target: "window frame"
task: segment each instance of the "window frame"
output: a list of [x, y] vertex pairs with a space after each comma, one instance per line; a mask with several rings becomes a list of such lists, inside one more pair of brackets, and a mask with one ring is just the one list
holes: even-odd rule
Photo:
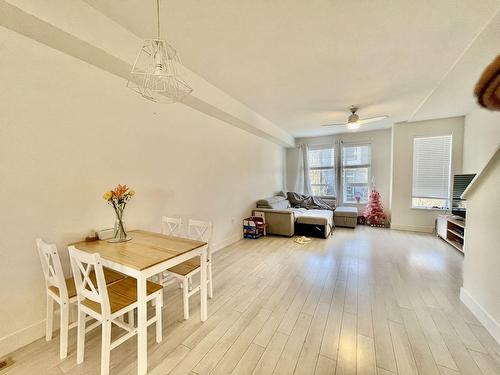
[[[318, 196], [313, 193], [313, 186], [324, 186], [329, 187], [325, 184], [313, 184], [311, 176], [311, 171], [316, 170], [332, 170], [333, 172], [334, 180], [333, 187], [336, 195], [338, 195], [337, 182], [338, 177], [337, 172], [337, 148], [335, 144], [320, 144], [318, 145], [308, 145], [308, 152], [312, 151], [321, 150], [332, 150], [333, 156], [333, 164], [330, 166], [311, 167], [309, 159], [309, 155], [307, 155], [308, 159], [309, 168], [309, 177], [311, 188], [311, 194], [314, 196]], [[328, 195], [318, 195], [321, 196], [330, 196]]]
[[[364, 205], [368, 203], [370, 192], [371, 194], [371, 183], [370, 183], [372, 176], [372, 143], [368, 141], [364, 142], [341, 142], [340, 153], [340, 184], [341, 200], [343, 204], [355, 204]], [[345, 175], [345, 169], [360, 169], [363, 168], [368, 168], [367, 183], [358, 183], [348, 184], [351, 186], [368, 186], [368, 196], [366, 201], [362, 200], [358, 203], [356, 200], [352, 201], [345, 200], [345, 189], [346, 187], [344, 183]], [[344, 165], [344, 148], [353, 147], [358, 147], [361, 146], [368, 146], [369, 150], [369, 164], [349, 165]]]
[[[417, 210], [427, 210], [446, 211], [450, 210], [451, 204], [452, 183], [451, 182], [452, 175], [453, 157], [453, 134], [452, 133], [448, 134], [444, 134], [431, 136], [414, 136], [412, 146], [412, 175], [410, 203], [410, 208]], [[449, 137], [450, 141], [449, 159], [448, 172], [448, 190], [446, 198], [440, 198], [420, 196], [414, 196], [413, 187], [414, 187], [415, 171], [414, 172], [415, 166], [415, 143], [417, 139], [422, 139], [441, 138], [444, 137]], [[445, 201], [445, 205], [441, 207], [419, 205], [415, 205], [414, 202], [415, 199], [441, 200]]]

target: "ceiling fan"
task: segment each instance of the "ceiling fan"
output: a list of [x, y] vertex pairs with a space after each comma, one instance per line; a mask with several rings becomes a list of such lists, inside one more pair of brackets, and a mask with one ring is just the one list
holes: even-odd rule
[[348, 118], [347, 122], [328, 124], [320, 125], [322, 126], [326, 126], [347, 125], [347, 129], [353, 130], [358, 129], [361, 125], [373, 122], [382, 120], [388, 117], [387, 115], [361, 119], [359, 117], [356, 113], [359, 108], [355, 107], [356, 106], [351, 106], [350, 111], [351, 113]]

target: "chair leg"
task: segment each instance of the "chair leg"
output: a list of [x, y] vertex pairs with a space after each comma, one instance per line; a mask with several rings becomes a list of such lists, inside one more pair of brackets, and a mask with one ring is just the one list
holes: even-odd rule
[[52, 339], [53, 327], [53, 310], [54, 300], [47, 293], [46, 317], [46, 340], [49, 341]]
[[79, 309], [78, 312], [77, 336], [77, 364], [78, 364], [82, 363], [84, 358], [85, 342], [86, 319], [86, 315], [85, 312], [84, 312]]
[[128, 312], [128, 324], [134, 326], [135, 326], [134, 319], [134, 310], [132, 310]]
[[63, 359], [67, 357], [68, 336], [69, 314], [69, 305], [66, 301], [61, 304], [60, 315], [60, 358]]
[[70, 323], [76, 322], [78, 318], [78, 309], [77, 304], [74, 303], [70, 303], [69, 307], [70, 317]]
[[163, 297], [163, 293], [160, 293], [156, 299], [155, 309], [156, 317], [156, 324], [155, 322], [156, 328], [156, 342], [159, 343], [162, 341], [162, 313]]
[[212, 265], [210, 261], [208, 264], [208, 270], [207, 274], [208, 282], [208, 296], [209, 298], [213, 298], [213, 294], [212, 277]]
[[110, 362], [111, 342], [111, 321], [107, 320], [107, 321], [102, 322], [102, 333], [101, 356], [101, 375], [108, 375], [109, 373]]
[[188, 278], [184, 278], [183, 281], [183, 297], [184, 315], [184, 319], [189, 319], [189, 294], [188, 296], [189, 290], [189, 285]]

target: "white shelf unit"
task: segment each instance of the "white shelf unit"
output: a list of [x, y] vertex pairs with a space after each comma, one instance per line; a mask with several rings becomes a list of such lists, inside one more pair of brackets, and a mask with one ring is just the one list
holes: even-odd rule
[[464, 253], [465, 226], [465, 221], [455, 219], [452, 215], [439, 215], [437, 221], [437, 235], [461, 252]]

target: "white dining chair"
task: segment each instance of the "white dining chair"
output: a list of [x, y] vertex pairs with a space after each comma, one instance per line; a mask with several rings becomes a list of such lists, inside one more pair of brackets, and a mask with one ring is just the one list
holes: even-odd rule
[[[69, 318], [71, 308], [76, 309], [77, 295], [73, 277], [65, 278], [58, 253], [56, 245], [47, 243], [39, 238], [36, 241], [37, 248], [41, 262], [45, 280], [46, 288], [46, 299], [47, 303], [46, 310], [46, 341], [52, 340], [53, 329], [54, 301], [59, 305], [60, 315], [60, 359], [66, 358], [68, 345], [68, 330], [77, 326], [76, 322], [70, 323]], [[124, 278], [122, 274], [105, 268], [105, 278], [107, 283], [110, 284]], [[95, 279], [95, 273], [90, 276]]]
[[164, 216], [162, 218], [162, 233], [166, 235], [177, 236], [179, 236], [181, 231], [182, 225], [182, 219], [180, 218], [175, 218]]
[[[200, 290], [200, 285], [194, 288], [191, 287], [192, 277], [200, 272], [200, 261], [199, 257], [195, 257], [184, 262], [167, 270], [167, 274], [179, 279], [182, 283], [183, 297], [184, 319], [189, 319], [189, 298]], [[207, 278], [208, 294], [209, 298], [213, 298], [212, 273], [212, 257], [210, 244], [212, 233], [212, 223], [210, 222], [189, 219], [188, 224], [188, 237], [196, 240], [203, 241], [208, 243], [207, 260]]]
[[[162, 234], [166, 235], [179, 237], [181, 232], [182, 226], [182, 218], [177, 218], [162, 216]], [[168, 280], [168, 274], [165, 272], [163, 272], [154, 276], [153, 280], [166, 287]]]
[[[96, 325], [100, 324], [102, 329], [101, 364], [101, 375], [109, 375], [110, 351], [137, 334], [137, 328], [132, 324], [123, 320], [124, 316], [137, 308], [137, 287], [135, 279], [127, 277], [108, 286], [105, 280], [101, 259], [98, 253], [87, 253], [70, 246], [69, 251], [72, 268], [76, 286], [78, 313], [77, 346], [77, 364], [82, 363], [84, 358], [85, 335], [92, 327], [86, 327], [87, 315], [95, 319]], [[162, 321], [161, 310], [163, 303], [162, 286], [148, 281], [147, 286], [147, 301], [155, 300], [155, 316], [147, 321], [147, 326], [156, 323], [156, 342], [162, 342]], [[111, 329], [113, 323], [127, 332], [112, 342], [111, 338]], [[93, 271], [95, 275], [95, 280], [91, 276]]]

